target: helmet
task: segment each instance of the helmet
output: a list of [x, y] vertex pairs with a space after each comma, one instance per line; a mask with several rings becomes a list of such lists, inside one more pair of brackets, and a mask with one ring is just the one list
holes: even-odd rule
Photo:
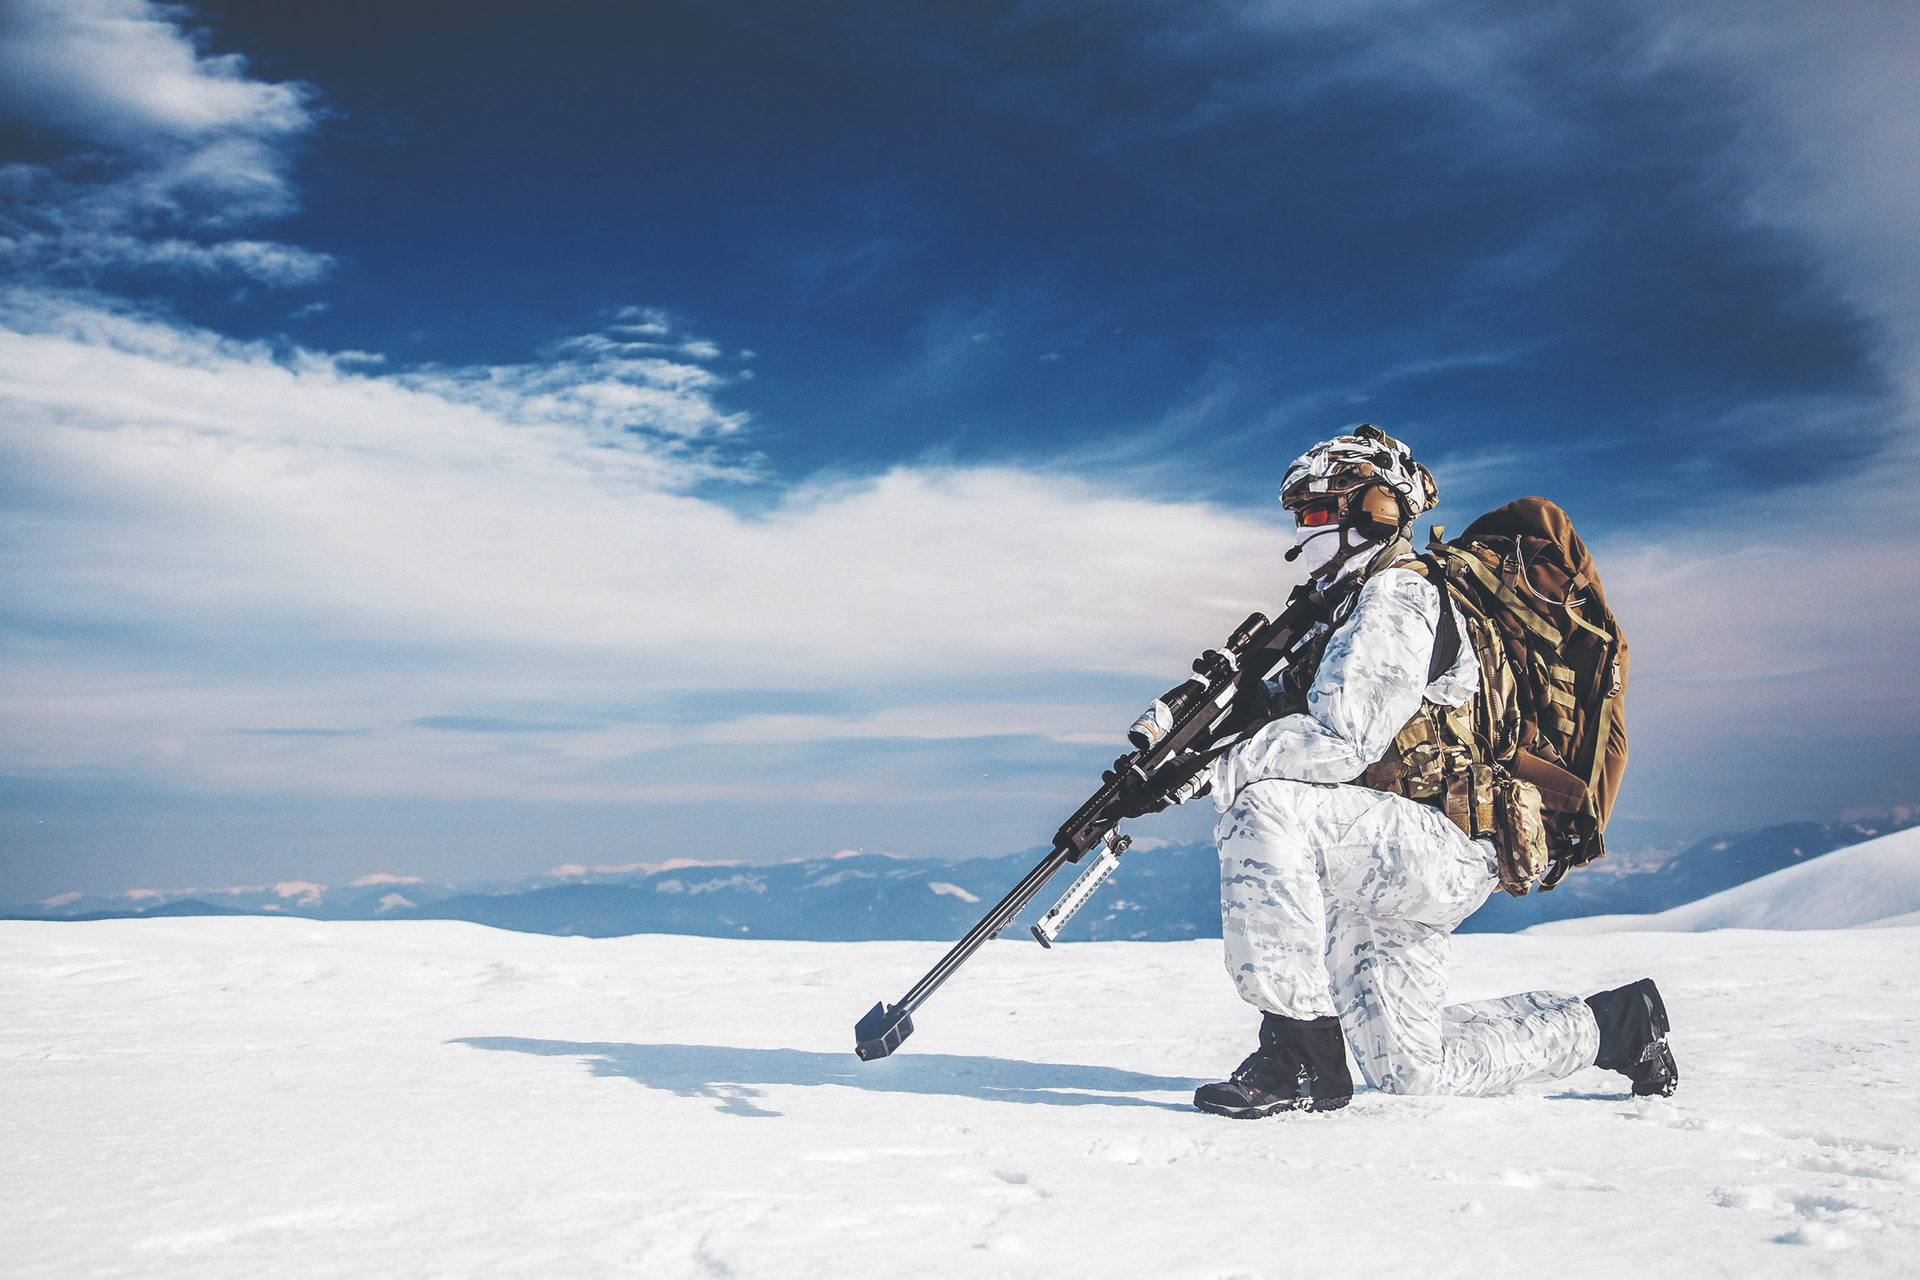
[[[1333, 499], [1345, 524], [1390, 524], [1397, 531], [1437, 503], [1437, 488], [1429, 470], [1414, 460], [1408, 447], [1371, 424], [1362, 424], [1354, 433], [1318, 444], [1289, 465], [1279, 497], [1283, 506], [1296, 511], [1318, 499]], [[1353, 508], [1356, 495], [1360, 498], [1360, 509]]]

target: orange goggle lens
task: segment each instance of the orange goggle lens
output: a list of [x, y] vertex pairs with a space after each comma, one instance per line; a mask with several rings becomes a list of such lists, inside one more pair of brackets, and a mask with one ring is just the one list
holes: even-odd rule
[[1326, 525], [1334, 522], [1338, 511], [1330, 506], [1302, 510], [1296, 513], [1296, 524], [1301, 527], [1317, 527]]

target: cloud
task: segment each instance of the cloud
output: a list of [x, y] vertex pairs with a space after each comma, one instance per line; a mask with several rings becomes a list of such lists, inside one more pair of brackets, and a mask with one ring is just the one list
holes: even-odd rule
[[1306, 77], [1221, 76], [1204, 117], [1214, 123], [1276, 94], [1298, 98], [1337, 84], [1362, 83], [1441, 90], [1455, 109], [1464, 105], [1482, 118], [1467, 137], [1498, 156], [1552, 156], [1592, 133], [1595, 114], [1668, 105], [1698, 121], [1710, 121], [1719, 144], [1705, 152], [1700, 188], [1720, 191], [1728, 218], [1790, 230], [1812, 244], [1830, 281], [1881, 328], [1883, 360], [1910, 394], [1920, 376], [1920, 83], [1910, 72], [1920, 54], [1920, 10], [1896, 0], [1849, 0], [1819, 7], [1774, 0], [1733, 7], [1697, 0], [1622, 0], [1590, 7], [1466, 7], [1432, 0], [1362, 0], [1334, 5], [1252, 1], [1223, 7], [1231, 22], [1207, 28], [1173, 57], [1214, 53], [1233, 30], [1270, 38], [1337, 37]]
[[538, 721], [518, 720], [494, 717], [458, 716], [421, 717], [407, 723], [418, 728], [467, 733], [523, 733], [560, 732], [579, 729], [587, 726], [561, 721]]
[[421, 877], [397, 875], [386, 873], [374, 873], [362, 876], [352, 881], [349, 887], [356, 888], [370, 887], [382, 885], [399, 885], [424, 883]]
[[1908, 5], [1877, 0], [1809, 7], [1767, 0], [1735, 11], [1697, 5], [1661, 12], [1662, 53], [1676, 61], [1713, 68], [1733, 78], [1750, 100], [1766, 108], [1736, 153], [1751, 218], [1796, 231], [1817, 245], [1844, 295], [1879, 324], [1883, 359], [1911, 397], [1920, 381], [1920, 87], [1911, 71], [1920, 55], [1920, 12]]
[[[43, 777], [133, 776], [189, 790], [614, 801], [888, 802], [1033, 790], [1022, 778], [1112, 747], [1136, 703], [1176, 679], [1194, 650], [1284, 596], [1283, 535], [1273, 522], [1196, 503], [1150, 501], [1043, 468], [920, 466], [770, 489], [736, 449], [744, 431], [718, 400], [726, 385], [695, 366], [630, 371], [620, 344], [566, 343], [551, 360], [491, 370], [382, 372], [378, 363], [268, 347], [45, 294], [14, 295], [0, 315], [0, 446], [7, 474], [31, 479], [0, 520], [11, 554], [4, 771]], [[1899, 732], [1920, 711], [1897, 638], [1920, 624], [1913, 601], [1888, 588], [1920, 552], [1899, 484], [1852, 477], [1820, 487], [1784, 526], [1704, 493], [1677, 521], [1597, 542], [1603, 575], [1634, 646], [1634, 741], [1704, 761], [1696, 783], [1741, 766], [1728, 745], [1779, 731], [1828, 736]], [[649, 710], [660, 698], [700, 690], [743, 689], [722, 711], [662, 718]], [[1465, 460], [1449, 483], [1492, 494], [1525, 458]], [[820, 690], [838, 709], [757, 711], [754, 690]], [[603, 358], [658, 394], [622, 403], [571, 389], [611, 378]], [[350, 732], [245, 731], [274, 724], [360, 725]], [[1852, 512], [1890, 512], [1864, 547]]]
[[692, 337], [676, 345], [628, 342], [597, 333], [577, 336], [558, 345], [544, 361], [509, 366], [429, 367], [400, 376], [401, 383], [439, 398], [475, 404], [518, 422], [542, 422], [571, 427], [586, 427], [606, 435], [635, 430], [690, 441], [733, 434], [747, 424], [748, 414], [720, 412], [710, 395], [728, 380], [697, 365], [667, 358], [664, 351], [693, 360], [715, 358], [720, 353], [710, 342]]
[[43, 164], [10, 164], [0, 170], [13, 213], [0, 223], [0, 260], [15, 278], [91, 279], [106, 270], [242, 277], [274, 288], [310, 283], [331, 269], [328, 255], [263, 241], [227, 238], [238, 228], [291, 213], [297, 198], [288, 176], [292, 144], [314, 126], [316, 93], [305, 85], [264, 83], [249, 77], [243, 57], [206, 55], [195, 36], [175, 25], [184, 11], [139, 0], [17, 0], [0, 26], [0, 112], [54, 144], [59, 158]]
[[[1158, 687], [1177, 678], [1192, 650], [1285, 593], [1274, 522], [1108, 491], [1082, 478], [1032, 469], [909, 467], [767, 491], [733, 443], [744, 420], [715, 401], [725, 382], [697, 366], [634, 358], [619, 342], [573, 341], [546, 362], [492, 369], [380, 372], [377, 365], [255, 344], [45, 294], [13, 294], [0, 309], [0, 454], [32, 488], [0, 518], [11, 545], [12, 692], [1, 705], [14, 724], [0, 767], [38, 775], [125, 771], [211, 789], [307, 789], [354, 794], [726, 795], [758, 786], [749, 776], [656, 774], [644, 762], [666, 745], [711, 749], [1017, 736], [1073, 742], [1124, 714], [1083, 697], [981, 697], [978, 681], [1124, 673]], [[703, 689], [872, 690], [885, 686], [916, 704], [831, 715], [733, 714], [721, 721], [661, 726], [631, 706], [650, 692]], [[365, 726], [364, 733], [232, 732], [273, 724]], [[761, 493], [749, 511], [724, 501], [728, 488]]]
[[245, 60], [237, 55], [207, 57], [173, 22], [179, 11], [134, 0], [13, 0], [0, 33], [0, 102], [31, 120], [95, 142], [143, 145], [158, 139], [195, 139], [224, 136], [272, 136], [307, 127], [307, 92], [295, 86], [262, 83], [247, 77]]

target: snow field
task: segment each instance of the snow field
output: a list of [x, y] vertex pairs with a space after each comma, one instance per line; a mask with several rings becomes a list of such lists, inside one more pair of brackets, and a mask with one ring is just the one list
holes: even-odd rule
[[920, 1028], [892, 1060], [864, 1065], [850, 1054], [852, 1022], [878, 998], [896, 998], [945, 948], [931, 943], [820, 944], [648, 936], [594, 940], [510, 933], [455, 922], [329, 923], [252, 918], [0, 923], [0, 1054], [4, 1075], [1, 1253], [9, 1276], [1155, 1276], [1200, 1277], [1758, 1275], [1912, 1276], [1920, 1253], [1919, 929], [1457, 938], [1456, 999], [1541, 987], [1587, 992], [1654, 974], [1673, 1014], [1683, 1086], [1672, 1102], [1634, 1103], [1622, 1077], [1596, 1071], [1495, 1099], [1401, 1098], [1363, 1092], [1345, 1112], [1236, 1123], [1190, 1110], [1191, 1088], [1230, 1070], [1251, 1047], [1256, 1020], [1221, 973], [1218, 942], [988, 946], [915, 1018]]

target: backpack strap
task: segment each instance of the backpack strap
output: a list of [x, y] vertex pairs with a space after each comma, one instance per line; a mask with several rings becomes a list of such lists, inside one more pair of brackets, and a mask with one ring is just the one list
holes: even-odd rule
[[1486, 567], [1477, 555], [1467, 552], [1457, 557], [1489, 593], [1494, 597], [1529, 630], [1546, 642], [1553, 649], [1559, 649], [1564, 641], [1561, 632], [1523, 601]]
[[1459, 624], [1444, 566], [1435, 557], [1425, 556], [1420, 558], [1429, 566], [1428, 582], [1436, 587], [1440, 598], [1441, 614], [1437, 627], [1434, 649], [1429, 665], [1428, 684], [1432, 683], [1452, 668], [1458, 659], [1462, 642]]
[[1412, 567], [1417, 564], [1429, 583], [1435, 587], [1440, 597], [1441, 611], [1427, 677], [1427, 684], [1431, 684], [1452, 667], [1458, 659], [1462, 643], [1461, 632], [1444, 565], [1437, 556], [1421, 554], [1398, 562], [1393, 567]]

